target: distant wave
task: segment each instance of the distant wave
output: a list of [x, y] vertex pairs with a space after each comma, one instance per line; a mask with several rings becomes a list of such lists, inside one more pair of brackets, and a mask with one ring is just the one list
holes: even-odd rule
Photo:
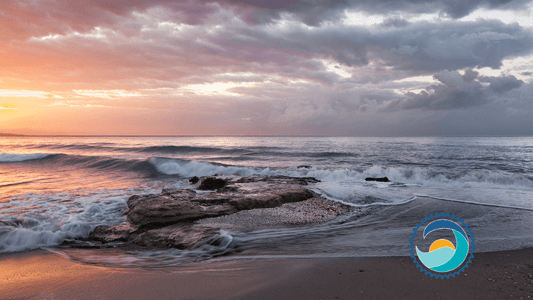
[[58, 154], [52, 153], [44, 153], [24, 154], [18, 154], [4, 153], [0, 153], [0, 162], [18, 162], [31, 160], [35, 160], [55, 155], [59, 155]]
[[113, 147], [108, 147], [100, 144], [96, 145], [78, 144], [46, 144], [42, 145], [36, 145], [28, 146], [28, 147], [36, 149], [68, 149], [85, 150], [106, 149], [113, 149]]
[[286, 152], [287, 148], [279, 147], [253, 146], [245, 147], [238, 147], [230, 148], [218, 147], [174, 145], [164, 145], [140, 147], [119, 147], [109, 143], [99, 144], [59, 144], [37, 145], [30, 147], [36, 149], [52, 149], [91, 150], [96, 151], [98, 150], [116, 152], [150, 153], [175, 154], [209, 154], [207, 153], [217, 154], [251, 156], [270, 156], [309, 157], [324, 158], [347, 157], [359, 157], [358, 153], [324, 151], [314, 152]]
[[141, 160], [116, 158], [104, 156], [94, 156], [72, 155], [61, 153], [16, 154], [1, 153], [0, 156], [0, 162], [18, 162], [27, 161], [33, 164], [53, 164], [67, 166], [76, 166], [82, 168], [94, 168], [104, 170], [132, 171], [139, 172], [152, 176], [156, 175], [158, 173], [154, 166], [147, 159]]
[[[167, 145], [140, 147], [117, 147], [111, 146], [109, 143], [104, 145], [100, 144], [93, 145], [81, 144], [67, 144], [45, 145], [36, 145], [31, 148], [38, 149], [60, 149], [83, 150], [92, 150], [115, 151], [147, 153], [156, 153], [179, 154], [187, 154], [196, 152], [199, 153], [217, 153], [215, 152], [235, 154], [249, 151], [249, 149], [243, 148], [228, 149], [215, 147], [179, 146]], [[257, 149], [261, 147], [253, 147]]]
[[[142, 152], [146, 152], [151, 153], [155, 152], [164, 153], [180, 153], [203, 152], [221, 152], [227, 149], [212, 147], [205, 147], [183, 146], [174, 146], [170, 145], [168, 146], [154, 146], [138, 148], [120, 148], [126, 150], [132, 150]], [[238, 152], [239, 149], [228, 150], [234, 152]]]
[[[165, 175], [185, 177], [213, 175], [213, 174], [228, 175], [237, 175], [246, 176], [256, 174], [262, 174], [267, 175], [273, 172], [268, 168], [253, 168], [240, 166], [236, 166], [172, 158], [155, 157], [144, 159], [127, 159], [104, 156], [94, 156], [74, 155], [61, 153], [51, 154], [44, 153], [38, 154], [8, 154], [4, 153], [0, 155], [0, 162], [18, 162], [28, 160], [32, 160], [32, 164], [53, 164], [61, 166], [75, 166], [79, 168], [88, 168], [104, 170], [112, 170], [130, 172], [137, 172], [149, 176]], [[275, 173], [280, 175], [280, 172]]]
[[103, 156], [92, 156], [70, 155], [63, 154], [59, 157], [54, 158], [54, 162], [63, 165], [74, 165], [85, 168], [93, 168], [103, 170], [111, 170], [142, 173], [149, 176], [156, 176], [158, 172], [152, 164], [146, 159], [126, 159]]
[[359, 156], [355, 153], [337, 152], [319, 152], [315, 153], [307, 153], [309, 156], [314, 157], [352, 157]]
[[52, 153], [20, 154], [0, 153], [0, 162], [6, 163], [10, 162], [47, 163], [65, 165], [73, 165], [83, 168], [94, 168], [104, 170], [113, 170], [131, 172], [139, 172], [149, 176], [161, 175], [186, 177], [211, 175], [213, 174], [247, 176], [255, 174], [268, 175], [311, 176], [326, 182], [340, 182], [344, 181], [363, 182], [366, 177], [388, 177], [392, 182], [399, 183], [415, 184], [425, 186], [459, 187], [470, 184], [480, 185], [509, 187], [511, 186], [533, 188], [533, 179], [524, 174], [520, 174], [499, 170], [474, 169], [466, 170], [451, 170], [435, 167], [390, 167], [376, 166], [368, 167], [362, 170], [344, 169], [297, 169], [296, 167], [274, 168], [249, 167], [229, 164], [224, 164], [167, 157], [152, 157], [144, 159], [128, 159], [106, 156], [90, 156]]

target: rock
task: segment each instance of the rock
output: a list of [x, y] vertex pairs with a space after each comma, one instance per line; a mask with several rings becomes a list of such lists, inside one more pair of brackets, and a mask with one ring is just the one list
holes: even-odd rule
[[[250, 210], [243, 210], [231, 215], [226, 215], [214, 218], [206, 218], [195, 222], [220, 228], [224, 230], [245, 232], [249, 231], [262, 229], [281, 228], [289, 226], [315, 225], [329, 222], [334, 220], [339, 216], [352, 212], [363, 210], [363, 208], [357, 208], [336, 202], [320, 197], [315, 197], [303, 201], [290, 203], [286, 203], [276, 208], [258, 208]], [[317, 217], [322, 214], [325, 217]]]
[[298, 169], [303, 168], [305, 168], [308, 169], [312, 167], [309, 165], [301, 165], [297, 167]]
[[149, 230], [136, 236], [131, 242], [134, 244], [145, 247], [164, 248], [193, 249], [201, 245], [204, 241], [217, 234], [218, 229], [209, 226], [187, 223], [180, 223], [177, 224], [157, 229]]
[[184, 221], [191, 221], [209, 217], [214, 217], [233, 213], [239, 210], [224, 201], [216, 201], [201, 203], [198, 200], [206, 198], [204, 195], [197, 195], [195, 191], [191, 190], [178, 190], [170, 195], [166, 189], [166, 192], [159, 195], [149, 195], [141, 196], [135, 195], [129, 198], [127, 202], [128, 208], [126, 212], [127, 218], [130, 223], [136, 226], [145, 226], [150, 224], [160, 226], [173, 224]]
[[191, 178], [190, 177], [189, 182], [191, 184], [196, 184], [199, 180], [200, 179], [196, 176], [195, 176]]
[[126, 222], [120, 224], [115, 226], [97, 226], [89, 235], [89, 240], [99, 241], [103, 243], [118, 242], [125, 242], [129, 239], [132, 234], [136, 229]]
[[254, 176], [246, 177], [224, 176], [223, 178], [207, 177], [200, 178], [200, 186], [205, 185], [210, 189], [218, 189], [211, 192], [197, 192], [191, 189], [163, 189], [160, 194], [144, 195], [135, 195], [128, 198], [125, 214], [128, 221], [115, 226], [97, 226], [89, 236], [89, 240], [105, 243], [116, 242], [125, 242], [126, 245], [133, 246], [164, 248], [192, 249], [200, 242], [215, 235], [220, 228], [198, 223], [195, 221], [203, 219], [231, 215], [244, 210], [250, 210], [258, 208], [273, 208], [288, 203], [299, 202], [319, 196], [301, 185], [319, 181], [312, 177], [300, 178], [284, 176], [272, 176], [264, 177]]
[[128, 208], [126, 212], [128, 221], [135, 226], [156, 226], [169, 225], [185, 221], [192, 221], [206, 218], [232, 214], [242, 210], [247, 210], [257, 208], [271, 208], [287, 203], [302, 201], [314, 197], [314, 193], [297, 185], [291, 184], [278, 184], [274, 181], [269, 184], [237, 183], [228, 186], [216, 193], [203, 193], [199, 194], [192, 190], [185, 190], [165, 189], [158, 195], [131, 196], [127, 202]]
[[364, 179], [366, 180], [364, 181], [369, 181], [386, 182], [390, 182], [388, 178], [389, 177], [376, 178], [368, 177]]
[[265, 177], [253, 176], [243, 177], [236, 181], [236, 183], [247, 183], [258, 182], [279, 183], [284, 184], [291, 183], [289, 184], [307, 185], [310, 183], [316, 183], [321, 181], [313, 177], [294, 177], [279, 175], [275, 176], [263, 176]]
[[226, 180], [213, 177], [205, 177], [201, 182], [199, 188], [198, 186], [198, 190], [215, 190], [221, 188], [222, 188], [227, 184]]
[[270, 193], [266, 193], [262, 195], [255, 195], [252, 197], [247, 197], [237, 198], [231, 199], [229, 203], [235, 207], [239, 210], [248, 210], [256, 208], [273, 208], [281, 205], [285, 203], [297, 202], [306, 200], [314, 197], [314, 193], [306, 189], [300, 188], [287, 188], [279, 191], [280, 192], [271, 191]]

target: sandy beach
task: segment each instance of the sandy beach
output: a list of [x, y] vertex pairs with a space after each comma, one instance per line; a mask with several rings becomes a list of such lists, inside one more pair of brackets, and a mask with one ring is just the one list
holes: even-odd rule
[[[518, 250], [475, 253], [470, 266], [462, 273], [451, 279], [437, 279], [421, 273], [409, 256], [358, 257], [336, 257], [329, 255], [322, 257], [291, 256], [268, 258], [249, 258], [235, 259], [234, 255], [177, 266], [158, 268], [132, 268], [110, 267], [121, 263], [105, 264], [120, 259], [110, 251], [105, 254], [99, 249], [89, 251], [69, 249], [71, 256], [103, 255], [99, 259], [104, 264], [98, 266], [76, 262], [67, 258], [59, 252], [42, 250], [4, 254], [0, 255], [0, 299], [429, 299], [527, 299], [533, 297], [533, 247]], [[379, 220], [381, 213], [396, 217], [388, 219], [388, 226], [396, 227], [402, 222], [415, 222], [429, 211], [444, 210], [464, 215], [475, 224], [477, 242], [486, 248], [495, 246], [499, 235], [494, 237], [496, 241], [488, 242], [494, 231], [483, 231], [484, 225], [479, 221], [490, 215], [494, 226], [500, 228], [517, 228], [515, 234], [524, 235], [516, 232], [529, 228], [530, 212], [506, 208], [500, 208], [437, 200], [426, 198], [420, 198], [404, 205], [391, 207], [374, 214]], [[384, 225], [373, 227], [361, 227], [355, 231], [375, 231]], [[510, 232], [506, 237], [508, 242], [513, 241]], [[515, 241], [523, 244], [528, 242], [522, 238]], [[407, 240], [408, 236], [401, 236], [396, 238]]]
[[476, 254], [471, 266], [455, 278], [445, 279], [435, 279], [421, 273], [409, 257], [355, 258], [319, 258], [307, 259], [297, 258], [240, 260], [206, 263], [188, 266], [159, 269], [131, 269], [99, 267], [74, 263], [54, 253], [42, 251], [29, 253], [7, 254], [0, 256], [0, 299], [527, 299], [533, 296], [533, 249], [518, 250]]

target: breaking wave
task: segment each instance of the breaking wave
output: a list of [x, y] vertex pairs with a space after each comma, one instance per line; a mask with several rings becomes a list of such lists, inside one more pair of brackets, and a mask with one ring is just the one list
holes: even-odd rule
[[492, 186], [533, 188], [533, 178], [527, 175], [500, 170], [477, 169], [475, 168], [459, 170], [447, 168], [431, 167], [419, 167], [405, 166], [387, 167], [376, 165], [369, 167], [355, 170], [351, 169], [328, 169], [287, 167], [283, 168], [251, 167], [166, 157], [134, 158], [126, 158], [106, 156], [90, 156], [55, 153], [45, 153], [23, 154], [0, 153], [0, 163], [23, 162], [38, 164], [52, 164], [69, 165], [84, 168], [91, 168], [129, 172], [139, 172], [149, 176], [162, 175], [183, 177], [204, 176], [216, 174], [223, 175], [249, 176], [254, 174], [267, 175], [310, 176], [325, 182], [364, 182], [366, 177], [388, 177], [392, 183], [422, 185], [441, 186], [460, 185], [464, 187], [470, 184], [481, 184], [488, 187]]
[[65, 241], [88, 237], [89, 233], [98, 225], [115, 225], [126, 219], [122, 214], [126, 207], [126, 196], [110, 196], [105, 190], [95, 195], [82, 197], [63, 194], [58, 194], [53, 196], [35, 195], [23, 202], [12, 201], [6, 206], [0, 207], [0, 215], [2, 219], [0, 223], [0, 253], [7, 252], [14, 252], [48, 247], [58, 245]]
[[45, 153], [23, 154], [18, 154], [4, 153], [0, 153], [0, 162], [19, 162], [31, 160], [35, 160], [51, 156], [57, 155], [59, 154], [49, 153]]

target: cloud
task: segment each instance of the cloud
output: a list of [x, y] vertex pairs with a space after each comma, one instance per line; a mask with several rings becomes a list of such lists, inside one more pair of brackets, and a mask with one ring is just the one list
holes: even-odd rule
[[290, 14], [296, 19], [310, 26], [318, 26], [321, 22], [325, 21], [338, 19], [341, 14], [346, 10], [350, 10], [361, 11], [376, 14], [403, 13], [438, 13], [445, 14], [455, 19], [464, 17], [478, 8], [497, 9], [509, 9], [516, 10], [521, 9], [527, 6], [528, 1], [520, 0], [466, 0], [462, 1], [450, 0], [384, 0], [380, 1], [368, 0], [346, 0], [338, 1], [316, 0], [294, 0], [272, 1], [250, 0], [240, 0], [236, 1], [215, 1], [222, 5], [227, 4], [231, 6], [238, 6], [249, 9], [248, 11], [243, 9], [241, 13], [245, 15], [244, 19], [252, 20], [260, 23], [269, 22], [281, 19], [283, 14]]
[[409, 70], [435, 72], [445, 69], [452, 70], [479, 67], [500, 68], [503, 59], [512, 55], [524, 55], [530, 53], [533, 46], [533, 33], [517, 25], [507, 25], [498, 21], [479, 20], [474, 22], [454, 22], [448, 21], [436, 23], [422, 22], [411, 23], [403, 27], [372, 28], [358, 27], [349, 28], [332, 26], [311, 30], [297, 25], [278, 28], [274, 27], [229, 31], [217, 36], [210, 40], [226, 53], [231, 48], [240, 58], [250, 61], [285, 64], [296, 61], [292, 57], [303, 59], [311, 57], [330, 59], [350, 67], [366, 66], [372, 61], [383, 61], [385, 66], [400, 70]]
[[[169, 82], [189, 78], [202, 78], [208, 82], [210, 73], [249, 72], [295, 77], [330, 85], [342, 82], [377, 82], [426, 73], [480, 67], [500, 68], [504, 58], [530, 53], [533, 46], [533, 33], [517, 25], [507, 25], [498, 21], [479, 20], [474, 22], [445, 21], [439, 22], [405, 22], [401, 19], [390, 19], [385, 21], [388, 26], [362, 27], [345, 27], [338, 23], [312, 28], [287, 19], [276, 23], [251, 26], [236, 19], [242, 10], [267, 9], [278, 11], [288, 10], [306, 12], [308, 6], [329, 9], [349, 5], [371, 5], [371, 2], [332, 1], [339, 4], [331, 5], [324, 1], [266, 3], [237, 1], [231, 2], [193, 1], [146, 1], [126, 2], [113, 5], [97, 0], [90, 9], [88, 2], [32, 2], [26, 5], [8, 1], [8, 6], [0, 8], [1, 16], [18, 19], [8, 27], [26, 32], [11, 37], [24, 40], [5, 44], [0, 51], [4, 59], [0, 64], [4, 72], [15, 78], [17, 73], [34, 74], [41, 82], [61, 78], [66, 82], [114, 82], [118, 79], [139, 78]], [[324, 65], [315, 60], [326, 60], [347, 67], [343, 77], [328, 71]], [[197, 12], [195, 21], [191, 19], [193, 12]], [[92, 89], [91, 85], [75, 89]], [[117, 87], [102, 87], [102, 89], [117, 89]], [[25, 61], [23, 65], [12, 62]]]
[[511, 75], [510, 76], [494, 77], [481, 77], [478, 79], [482, 82], [486, 82], [490, 83], [489, 88], [498, 94], [502, 94], [509, 91], [513, 89], [519, 88], [524, 82], [522, 80], [518, 80], [515, 76]]
[[[484, 105], [493, 99], [495, 95], [501, 95], [519, 87], [524, 83], [513, 75], [496, 77], [479, 77], [479, 81], [474, 80], [477, 76], [477, 72], [468, 69], [463, 76], [459, 73], [445, 70], [434, 75], [434, 78], [438, 80], [441, 84], [431, 85], [425, 90], [418, 93], [408, 92], [405, 98], [390, 101], [383, 109], [385, 111], [392, 111], [400, 109], [407, 110], [415, 109], [428, 110], [448, 110], [465, 108]], [[485, 87], [482, 83], [489, 83], [489, 87]]]
[[[447, 126], [446, 114], [460, 119], [462, 112], [478, 111], [494, 117], [499, 112], [517, 113], [531, 109], [521, 97], [531, 86], [517, 78], [531, 75], [526, 61], [519, 67], [509, 68], [509, 61], [533, 52], [533, 32], [527, 28], [494, 20], [461, 21], [448, 18], [459, 18], [478, 8], [517, 9], [525, 6], [525, 1], [468, 0], [330, 1], [317, 0], [295, 1], [102, 1], [4, 1], [0, 7], [0, 52], [1, 84], [14, 90], [0, 90], [0, 97], [23, 97], [28, 107], [38, 107], [53, 100], [55, 94], [65, 99], [46, 108], [54, 111], [109, 106], [133, 126], [151, 128], [152, 122], [170, 134], [172, 124], [177, 128], [202, 128], [201, 134], [219, 132], [282, 134], [294, 129], [291, 133], [344, 134], [360, 133], [375, 134], [439, 133], [430, 120], [438, 120]], [[377, 14], [375, 23], [359, 25], [345, 25], [343, 18], [353, 10], [371, 17]], [[138, 123], [132, 115], [129, 106], [149, 111], [165, 111], [165, 117], [152, 117], [148, 111]], [[419, 21], [418, 13], [440, 13], [433, 21]], [[181, 122], [173, 121], [175, 111], [180, 111]], [[118, 119], [110, 112], [106, 123]], [[77, 122], [74, 114], [63, 120]], [[102, 130], [114, 127], [102, 123]], [[127, 131], [128, 124], [124, 123], [121, 130]], [[15, 91], [22, 86], [29, 91]], [[506, 76], [490, 76], [501, 72]]]
[[[2, 2], [0, 9], [0, 26], [3, 30], [1, 40], [24, 40], [33, 36], [43, 36], [49, 34], [64, 34], [74, 31], [85, 33], [96, 27], [107, 27], [130, 37], [141, 29], [140, 24], [130, 21], [134, 19], [136, 14], [152, 14], [160, 16], [167, 21], [192, 25], [201, 25], [217, 23], [220, 21], [217, 15], [221, 9], [231, 12], [232, 15], [245, 21], [248, 25], [273, 23], [284, 18], [290, 18], [310, 26], [319, 26], [325, 21], [335, 21], [340, 19], [346, 10], [386, 15], [393, 13], [397, 14], [440, 13], [455, 18], [461, 18], [478, 8], [495, 9], [509, 9], [516, 10], [525, 8], [530, 1], [520, 0], [406, 0], [395, 1], [353, 0], [332, 1], [320, 0], [294, 0], [272, 1], [248, 0], [229, 1], [213, 0], [143, 0], [131, 1], [125, 0], [115, 1], [93, 0], [70, 1], [66, 0], [49, 1], [45, 0], [8, 0]], [[386, 20], [385, 25], [398, 27], [405, 26], [405, 22], [400, 18]]]
[[46, 98], [50, 96], [51, 96], [50, 93], [42, 91], [17, 90], [12, 90], [0, 89], [0, 97], [19, 98]]
[[394, 17], [393, 18], [389, 18], [385, 19], [381, 25], [385, 27], [404, 27], [408, 25], [409, 25], [409, 21], [406, 20], [402, 18]]
[[480, 72], [474, 71], [471, 69], [466, 69], [464, 74], [462, 77], [463, 80], [468, 83], [472, 82], [472, 81], [478, 77], [479, 73]]

